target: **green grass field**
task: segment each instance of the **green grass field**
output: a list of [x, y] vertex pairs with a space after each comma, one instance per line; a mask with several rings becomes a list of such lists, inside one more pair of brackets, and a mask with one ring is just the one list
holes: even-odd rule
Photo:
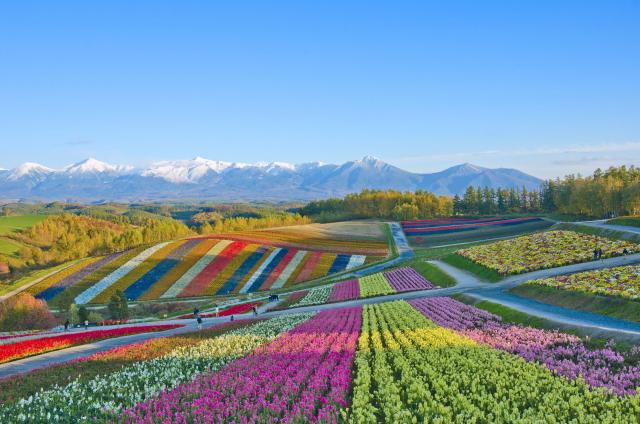
[[625, 217], [620, 217], [608, 220], [607, 224], [627, 226], [640, 227], [640, 217], [636, 216], [623, 216]]
[[22, 216], [4, 216], [0, 217], [0, 235], [7, 235], [13, 232], [23, 229], [28, 228], [45, 219], [47, 215], [26, 215]]
[[483, 266], [472, 261], [462, 256], [453, 253], [442, 257], [442, 261], [448, 264], [472, 273], [481, 278], [490, 282], [495, 282], [500, 281], [503, 277], [496, 271]]

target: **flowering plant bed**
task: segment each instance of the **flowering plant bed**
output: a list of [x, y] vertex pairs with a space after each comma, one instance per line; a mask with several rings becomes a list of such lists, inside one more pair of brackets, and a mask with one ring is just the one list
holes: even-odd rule
[[629, 253], [634, 253], [640, 251], [638, 244], [569, 231], [548, 231], [459, 250], [456, 254], [497, 272], [501, 275], [517, 274], [541, 269], [550, 268], [593, 260], [595, 248], [602, 249], [602, 257], [605, 258], [622, 255], [625, 250]]
[[[252, 302], [234, 305], [219, 312], [217, 316], [220, 317], [228, 316], [238, 314], [243, 314], [251, 311], [254, 306], [258, 307], [265, 303], [261, 301], [256, 302]], [[206, 318], [216, 317], [216, 313], [201, 313], [199, 317]], [[194, 319], [194, 314], [184, 314], [176, 318], [181, 319]]]
[[125, 328], [121, 328], [105, 330], [79, 331], [71, 333], [62, 333], [59, 335], [21, 341], [2, 345], [0, 352], [0, 363], [3, 363], [73, 346], [80, 345], [105, 339], [149, 332], [163, 331], [179, 327], [181, 325], [148, 325], [146, 326], [133, 326]]

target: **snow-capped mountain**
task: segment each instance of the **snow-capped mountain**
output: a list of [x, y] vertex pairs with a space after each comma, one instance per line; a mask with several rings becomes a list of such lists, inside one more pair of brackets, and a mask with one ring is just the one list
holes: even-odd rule
[[526, 187], [531, 190], [539, 187], [541, 180], [513, 169], [490, 169], [468, 164], [459, 165], [433, 174], [411, 173], [370, 156], [338, 165], [315, 162], [297, 165], [281, 162], [235, 163], [211, 160], [199, 157], [193, 159], [157, 162], [143, 169], [135, 169], [130, 166], [110, 164], [91, 158], [57, 170], [33, 163], [26, 163], [12, 170], [0, 171], [0, 198], [34, 200], [81, 200], [85, 201], [112, 200], [126, 201], [198, 199], [219, 200], [307, 200], [343, 195], [365, 189], [427, 190], [446, 195], [462, 194], [468, 185], [498, 187]]

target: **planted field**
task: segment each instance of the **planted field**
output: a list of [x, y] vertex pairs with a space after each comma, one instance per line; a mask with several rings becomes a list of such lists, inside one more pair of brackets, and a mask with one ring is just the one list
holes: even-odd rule
[[14, 342], [10, 341], [1, 345], [0, 354], [0, 363], [7, 362], [56, 350], [97, 341], [105, 339], [148, 332], [169, 330], [173, 328], [180, 327], [179, 325], [149, 325], [147, 326], [134, 326], [116, 329], [75, 332], [56, 335], [29, 340], [18, 340]]
[[19, 241], [6, 237], [17, 231], [28, 228], [32, 226], [46, 218], [46, 215], [25, 215], [23, 216], [4, 216], [0, 217], [0, 255], [15, 255], [24, 245]]
[[[324, 311], [317, 314], [294, 314], [234, 327], [222, 327], [197, 334], [154, 340], [123, 347], [77, 361], [72, 365], [59, 365], [24, 376], [24, 385], [0, 382], [0, 422], [112, 422], [135, 423], [199, 422], [346, 422], [369, 423], [392, 422], [599, 422], [625, 423], [638, 421], [640, 371], [637, 351], [617, 351], [610, 345], [594, 349], [574, 335], [503, 323], [499, 317], [448, 298], [430, 298]], [[56, 386], [60, 375], [67, 381]]]
[[29, 289], [36, 297], [54, 303], [63, 292], [74, 298], [77, 304], [104, 304], [120, 289], [129, 300], [151, 300], [235, 294], [278, 289], [361, 266], [367, 258], [363, 255], [307, 250], [258, 244], [239, 240], [208, 238], [195, 238], [162, 243], [113, 254], [107, 257], [85, 259], [62, 271], [50, 276]]
[[403, 267], [392, 270], [374, 274], [357, 279], [352, 279], [321, 287], [310, 289], [298, 302], [288, 302], [288, 306], [295, 306], [295, 307], [337, 302], [369, 297], [380, 296], [410, 291], [425, 290], [430, 290], [438, 287], [427, 280], [412, 268], [408, 267]]
[[538, 280], [533, 280], [526, 283], [529, 286], [541, 286], [566, 291], [580, 292], [593, 295], [599, 295], [615, 297], [619, 297], [632, 300], [636, 300], [640, 299], [640, 266], [624, 266], [612, 268], [590, 271]]
[[602, 250], [602, 257], [606, 258], [639, 251], [640, 249], [637, 244], [625, 241], [609, 239], [597, 236], [568, 231], [548, 231], [472, 247], [458, 251], [457, 254], [477, 264], [503, 275], [517, 274], [542, 269], [589, 261], [594, 259], [594, 250], [598, 248]]
[[431, 247], [459, 243], [467, 243], [475, 241], [514, 236], [530, 232], [537, 231], [550, 227], [552, 223], [543, 219], [534, 217], [505, 219], [501, 218], [470, 219], [454, 218], [447, 218], [428, 220], [402, 221], [402, 227], [411, 244], [417, 247]]

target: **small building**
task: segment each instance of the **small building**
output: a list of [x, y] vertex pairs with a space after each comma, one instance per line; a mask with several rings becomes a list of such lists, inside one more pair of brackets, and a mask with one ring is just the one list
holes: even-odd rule
[[5, 263], [0, 262], [0, 276], [8, 275], [10, 273], [10, 269], [9, 266]]

